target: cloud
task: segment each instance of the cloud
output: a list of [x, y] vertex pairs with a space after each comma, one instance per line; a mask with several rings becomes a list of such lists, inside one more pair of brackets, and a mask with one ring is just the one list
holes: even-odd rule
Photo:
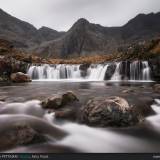
[[75, 21], [79, 18], [85, 18], [94, 23], [98, 23], [105, 26], [119, 26], [124, 25], [127, 21], [135, 16], [140, 13], [145, 13], [156, 12], [160, 11], [160, 0], [0, 0], [1, 8], [12, 15], [18, 18], [26, 21], [33, 24], [38, 28], [42, 26], [47, 26], [57, 30], [68, 30]]

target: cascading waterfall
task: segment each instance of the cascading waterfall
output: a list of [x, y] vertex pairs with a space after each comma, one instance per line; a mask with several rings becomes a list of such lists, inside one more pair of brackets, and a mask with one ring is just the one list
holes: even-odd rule
[[143, 80], [150, 80], [151, 79], [150, 74], [151, 71], [149, 65], [147, 61], [143, 61], [145, 62], [142, 62], [143, 68], [142, 76]]
[[147, 80], [151, 80], [151, 76], [149, 75], [151, 75], [151, 71], [149, 65], [147, 61], [135, 61], [131, 63], [130, 66], [130, 79], [133, 80], [145, 80], [143, 81]]
[[116, 64], [116, 68], [114, 73], [111, 79], [111, 80], [116, 81], [117, 81], [121, 80], [120, 69], [120, 67], [121, 63], [119, 62], [117, 63]]
[[[76, 79], [93, 80], [104, 80], [105, 74], [107, 70], [108, 66], [109, 65], [105, 65], [99, 64], [92, 65], [85, 71], [84, 71], [80, 69], [80, 65], [67, 65], [63, 64], [55, 65], [50, 65], [44, 64], [46, 65], [36, 66], [31, 66], [28, 71], [28, 73], [32, 78], [33, 79], [46, 80], [44, 79], [52, 80], [69, 79], [73, 80]], [[86, 72], [86, 74], [84, 77], [82, 72]]]
[[112, 74], [111, 79], [106, 79], [107, 80], [115, 81], [128, 80], [136, 81], [139, 80], [147, 81], [151, 80], [151, 70], [147, 61], [134, 61], [132, 62], [125, 61], [121, 62], [116, 62], [105, 64], [91, 64], [89, 68], [81, 69], [80, 65], [71, 65], [65, 64], [49, 65], [47, 64], [38, 66], [34, 65], [30, 66], [28, 70], [28, 74], [33, 78], [31, 79], [46, 80], [59, 80], [63, 79], [72, 80], [92, 80], [101, 81], [105, 80], [105, 78], [106, 73], [110, 72], [110, 70], [108, 70], [109, 66], [114, 65], [116, 65], [115, 69]]

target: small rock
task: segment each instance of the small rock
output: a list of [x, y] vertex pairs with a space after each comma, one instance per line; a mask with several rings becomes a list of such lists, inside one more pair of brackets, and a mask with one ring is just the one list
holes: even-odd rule
[[31, 78], [29, 77], [30, 76], [21, 72], [17, 72], [17, 73], [10, 74], [12, 75], [10, 77], [12, 82], [19, 83], [27, 82], [31, 82]]
[[127, 90], [123, 90], [122, 93], [130, 93], [135, 91], [132, 89], [125, 89]]
[[76, 119], [76, 111], [72, 108], [67, 108], [65, 109], [60, 111], [56, 111], [55, 114], [55, 118], [60, 119], [74, 120]]

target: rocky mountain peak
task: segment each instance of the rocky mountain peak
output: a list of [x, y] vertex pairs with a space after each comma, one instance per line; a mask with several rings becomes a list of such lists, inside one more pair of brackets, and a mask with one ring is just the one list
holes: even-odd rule
[[78, 19], [76, 22], [75, 22], [71, 28], [71, 29], [76, 28], [84, 28], [84, 27], [89, 25], [90, 24], [89, 21], [83, 18]]

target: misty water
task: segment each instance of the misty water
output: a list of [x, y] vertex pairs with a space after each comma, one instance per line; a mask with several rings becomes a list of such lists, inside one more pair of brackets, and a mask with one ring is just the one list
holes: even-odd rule
[[[160, 94], [154, 93], [152, 87], [156, 82], [123, 82], [101, 81], [79, 82], [67, 82], [59, 81], [61, 82], [47, 81], [34, 81], [30, 83], [14, 84], [0, 84], [0, 95], [5, 96], [7, 102], [1, 102], [0, 113], [0, 132], [3, 136], [3, 130], [8, 130], [12, 124], [19, 122], [24, 122], [30, 124], [32, 127], [48, 137], [48, 141], [37, 144], [22, 146], [3, 148], [3, 144], [0, 145], [1, 152], [41, 152], [94, 152], [118, 153], [135, 152], [160, 152], [160, 102]], [[120, 96], [126, 98], [129, 102], [133, 102], [137, 105], [141, 104], [143, 99], [152, 98], [155, 100], [151, 106], [155, 112], [152, 116], [147, 116], [144, 121], [134, 127], [120, 128], [115, 128], [109, 127], [103, 128], [91, 127], [71, 121], [57, 120], [54, 117], [54, 113], [50, 113], [43, 109], [42, 108], [39, 101], [49, 96], [68, 91], [68, 90], [72, 90], [79, 98], [82, 105], [86, 103], [89, 98], [100, 96], [106, 97], [109, 96]], [[131, 89], [135, 92], [128, 93], [122, 92], [127, 89]]]

